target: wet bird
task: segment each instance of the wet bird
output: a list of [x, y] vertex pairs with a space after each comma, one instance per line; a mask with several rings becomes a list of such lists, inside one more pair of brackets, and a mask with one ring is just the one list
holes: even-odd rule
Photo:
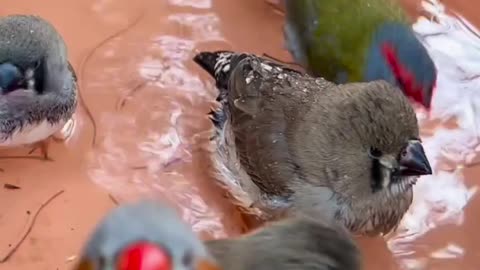
[[382, 79], [397, 85], [409, 97], [430, 110], [437, 74], [435, 66], [426, 49], [417, 38], [398, 0], [284, 0], [286, 15], [284, 27], [286, 46], [297, 63], [301, 64], [313, 75], [323, 77], [330, 81], [338, 83], [369, 81]]
[[40, 144], [43, 155], [47, 158], [47, 146], [45, 140], [58, 131], [71, 119], [76, 107], [77, 101], [76, 94], [77, 88], [76, 75], [67, 58], [67, 48], [61, 36], [51, 24], [40, 17], [27, 15], [13, 15], [0, 18], [0, 146], [12, 147], [31, 144]]
[[215, 127], [213, 161], [217, 176], [217, 183], [226, 189], [232, 200], [242, 211], [264, 220], [275, 219], [298, 212], [320, 213], [337, 219], [353, 232], [365, 234], [387, 233], [396, 227], [412, 201], [412, 188], [418, 177], [432, 172], [419, 137], [419, 129], [415, 113], [407, 98], [395, 87], [384, 81], [339, 85], [287, 68], [280, 64], [250, 54], [225, 51], [201, 52], [194, 57], [194, 61], [215, 78], [219, 94], [217, 100], [220, 106], [210, 113]]
[[207, 241], [206, 246], [222, 268], [230, 270], [288, 270], [292, 269], [313, 270], [359, 270], [361, 262], [359, 250], [347, 232], [330, 223], [306, 218], [292, 218], [274, 222], [251, 234], [234, 239], [223, 239]]
[[86, 243], [79, 262], [73, 270], [212, 270], [219, 269], [203, 244], [196, 236], [189, 226], [183, 222], [174, 210], [163, 203], [145, 200], [122, 205], [109, 212], [97, 226]]

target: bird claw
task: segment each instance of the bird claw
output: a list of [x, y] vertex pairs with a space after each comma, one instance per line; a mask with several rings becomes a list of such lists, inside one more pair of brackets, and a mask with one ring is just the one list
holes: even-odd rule
[[49, 138], [48, 138], [45, 140], [41, 141], [34, 144], [32, 149], [30, 150], [28, 154], [31, 155], [35, 150], [40, 149], [41, 156], [42, 156], [45, 161], [55, 161], [51, 158], [50, 158], [48, 154]]

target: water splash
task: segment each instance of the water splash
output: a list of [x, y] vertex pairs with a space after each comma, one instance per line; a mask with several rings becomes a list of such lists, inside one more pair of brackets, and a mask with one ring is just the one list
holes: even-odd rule
[[169, 4], [184, 7], [191, 7], [201, 9], [208, 9], [212, 7], [212, 1], [210, 0], [168, 0]]
[[[424, 269], [430, 260], [460, 258], [464, 255], [464, 249], [454, 242], [444, 243], [444, 246], [426, 254], [416, 252], [422, 249], [417, 241], [433, 229], [447, 225], [461, 226], [464, 221], [464, 209], [478, 191], [478, 185], [467, 187], [463, 174], [464, 166], [470, 164], [478, 154], [480, 114], [480, 44], [479, 31], [459, 15], [452, 16], [447, 14], [445, 8], [438, 0], [422, 1], [427, 17], [420, 17], [413, 27], [418, 37], [426, 47], [438, 70], [437, 86], [432, 102], [432, 110], [429, 118], [420, 113], [419, 120], [422, 124], [437, 119], [444, 123], [454, 118], [458, 127], [454, 129], [442, 127], [437, 127], [432, 136], [424, 138], [424, 145], [429, 159], [435, 171], [434, 175], [422, 177], [414, 188], [414, 201], [395, 235], [388, 239], [388, 246], [398, 259], [404, 269]], [[444, 164], [454, 164], [453, 169]]]
[[219, 41], [225, 41], [219, 29], [220, 21], [217, 15], [213, 13], [201, 14], [180, 13], [168, 16], [168, 20], [176, 23], [188, 29], [190, 29], [191, 39], [196, 42]]
[[[225, 237], [233, 231], [225, 228], [225, 223], [234, 223], [239, 221], [228, 217], [235, 210], [215, 202], [224, 199], [207, 185], [210, 181], [206, 172], [207, 164], [202, 163], [206, 158], [205, 148], [210, 134], [209, 126], [210, 122], [206, 116], [210, 102], [214, 99], [215, 89], [212, 83], [204, 83], [195, 72], [188, 67], [199, 43], [224, 40], [219, 29], [219, 18], [212, 13], [208, 12], [204, 14], [177, 13], [169, 15], [162, 23], [179, 30], [177, 34], [159, 32], [146, 35], [135, 34], [134, 40], [123, 37], [110, 41], [96, 56], [96, 60], [104, 61], [101, 69], [108, 71], [97, 74], [89, 81], [90, 88], [96, 88], [96, 93], [116, 91], [120, 101], [117, 105], [116, 111], [106, 110], [99, 120], [104, 136], [98, 148], [91, 156], [91, 166], [89, 173], [94, 182], [102, 186], [121, 200], [128, 200], [140, 197], [152, 197], [171, 201], [178, 209], [186, 221], [190, 223], [195, 231], [216, 238]], [[118, 68], [119, 57], [126, 57], [129, 64]], [[101, 88], [107, 81], [109, 85], [116, 84], [122, 87]], [[183, 4], [194, 3], [188, 1], [170, 1], [171, 4]], [[125, 81], [131, 81], [125, 74], [134, 74], [136, 78], [126, 85]]]

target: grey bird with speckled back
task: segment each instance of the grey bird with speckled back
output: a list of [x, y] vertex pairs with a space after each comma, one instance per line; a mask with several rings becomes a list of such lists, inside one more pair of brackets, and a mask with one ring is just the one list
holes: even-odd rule
[[260, 57], [250, 54], [219, 51], [215, 52], [200, 52], [193, 60], [214, 77], [220, 93], [217, 99], [221, 106], [211, 113], [215, 129], [215, 147], [212, 158], [217, 174], [216, 182], [226, 189], [235, 204], [246, 213], [254, 215], [263, 220], [275, 219], [298, 212], [307, 212], [313, 216], [317, 213], [335, 218], [353, 232], [372, 235], [388, 233], [396, 227], [412, 202], [412, 188], [418, 177], [432, 172], [419, 137], [419, 129], [415, 113], [407, 98], [395, 87], [384, 81], [336, 85], [320, 78], [315, 78]]
[[187, 224], [183, 222], [174, 209], [163, 203], [146, 200], [123, 204], [112, 210], [100, 221], [84, 247], [79, 263], [75, 266], [73, 270], [220, 270], [206, 248]]
[[361, 264], [360, 251], [345, 229], [323, 219], [312, 219], [304, 217], [295, 217], [271, 223], [264, 227], [248, 235], [242, 236], [236, 239], [226, 239], [212, 240], [205, 243], [211, 253], [222, 268], [230, 270], [288, 270], [292, 269], [311, 270], [359, 270]]
[[[0, 18], [0, 146], [11, 147], [38, 143], [59, 131], [72, 116], [75, 110], [77, 102], [77, 85], [75, 73], [67, 58], [67, 48], [61, 36], [51, 24], [40, 17], [27, 15], [13, 15]], [[46, 158], [46, 149], [42, 147], [42, 151]]]

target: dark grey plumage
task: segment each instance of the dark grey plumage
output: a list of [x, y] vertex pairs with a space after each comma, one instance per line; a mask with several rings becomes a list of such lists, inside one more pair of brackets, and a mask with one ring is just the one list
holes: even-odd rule
[[205, 243], [208, 249], [223, 269], [234, 270], [288, 270], [292, 269], [311, 270], [360, 270], [361, 261], [359, 249], [350, 237], [347, 231], [337, 227], [331, 223], [302, 217], [289, 219], [269, 224], [265, 227], [249, 235], [243, 236], [237, 239], [225, 239], [208, 241]]
[[[0, 98], [0, 146], [13, 146], [34, 143], [45, 139], [60, 129], [72, 116], [75, 110], [77, 102], [76, 96], [77, 86], [75, 73], [67, 58], [67, 48], [61, 36], [51, 24], [40, 17], [27, 15], [13, 15], [0, 18], [0, 65], [0, 73], [6, 75], [4, 79], [17, 82], [13, 84], [6, 84], [12, 86], [6, 91], [2, 91]], [[15, 66], [21, 74], [20, 78], [9, 79], [7, 75], [18, 77], [18, 73], [3, 70]]]
[[386, 233], [395, 228], [412, 202], [412, 186], [419, 175], [430, 174], [431, 169], [419, 139], [419, 130], [415, 114], [407, 99], [393, 86], [383, 81], [337, 85], [320, 78], [315, 78], [265, 59], [249, 54], [220, 51], [199, 53], [193, 60], [215, 78], [219, 94], [220, 108], [212, 113], [215, 130], [215, 149], [212, 158], [217, 174], [216, 181], [228, 191], [235, 204], [244, 211], [263, 219], [273, 219], [296, 212], [322, 213], [336, 218], [353, 232], [371, 234]]

